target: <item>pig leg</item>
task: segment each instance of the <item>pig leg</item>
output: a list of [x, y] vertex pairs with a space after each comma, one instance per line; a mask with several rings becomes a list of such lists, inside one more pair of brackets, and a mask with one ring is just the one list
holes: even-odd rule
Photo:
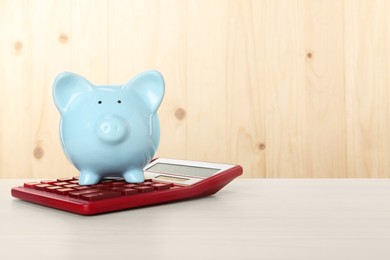
[[100, 181], [101, 177], [95, 172], [85, 170], [81, 170], [83, 171], [80, 171], [79, 184], [82, 185], [90, 185], [98, 183]]
[[142, 169], [130, 169], [123, 173], [123, 177], [125, 178], [126, 182], [133, 183], [139, 183], [144, 182], [144, 174]]

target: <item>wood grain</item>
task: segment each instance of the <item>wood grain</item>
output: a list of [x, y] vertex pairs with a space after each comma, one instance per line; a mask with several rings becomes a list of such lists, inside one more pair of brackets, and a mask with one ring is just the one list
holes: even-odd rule
[[344, 28], [342, 27], [344, 15], [343, 2], [337, 0], [325, 1], [314, 1], [306, 0], [305, 5], [305, 69], [304, 96], [301, 102], [303, 106], [302, 111], [305, 122], [305, 153], [304, 158], [306, 164], [305, 171], [305, 177], [347, 177], [346, 166], [346, 122], [344, 76]]
[[265, 75], [265, 82], [266, 88], [264, 92], [267, 112], [266, 117], [266, 137], [267, 141], [266, 162], [266, 175], [272, 177], [279, 177], [283, 176], [290, 177], [298, 177], [306, 175], [306, 154], [307, 144], [305, 139], [307, 127], [305, 125], [304, 97], [305, 91], [305, 70], [304, 47], [305, 43], [304, 32], [304, 1], [269, 1], [264, 7], [266, 10], [265, 22], [266, 26], [265, 35], [266, 62]]
[[58, 131], [59, 115], [52, 100], [51, 85], [56, 75], [63, 71], [72, 71], [82, 75], [95, 84], [122, 84], [143, 70], [154, 69], [161, 71], [165, 78], [166, 92], [159, 114], [161, 125], [161, 143], [156, 156], [243, 164], [245, 177], [390, 177], [390, 73], [390, 3], [385, 0], [329, 0], [251, 0], [210, 1], [202, 0], [159, 0], [133, 1], [119, 0], [56, 1], [0, 0], [0, 178], [33, 177], [39, 178], [76, 175], [77, 171], [67, 160], [60, 145]]
[[232, 1], [229, 9], [227, 27], [228, 28], [226, 46], [226, 63], [224, 72], [226, 79], [226, 120], [225, 125], [228, 134], [227, 139], [229, 154], [229, 160], [242, 165], [246, 171], [246, 177], [266, 177], [266, 153], [268, 144], [266, 138], [266, 97], [265, 93], [266, 89], [266, 57], [265, 38], [266, 24], [263, 19], [266, 15], [264, 3], [259, 1]]
[[158, 152], [158, 156], [186, 158], [188, 119], [187, 94], [188, 85], [186, 24], [187, 14], [187, 2], [179, 1], [166, 1], [160, 5], [155, 1], [109, 1], [109, 34], [108, 41], [109, 63], [109, 83], [116, 84], [125, 82], [135, 75], [145, 70], [152, 69], [158, 70], [164, 75], [166, 87], [164, 100], [158, 112], [161, 126], [161, 142]]
[[0, 119], [1, 130], [0, 147], [0, 177], [52, 177], [77, 175], [77, 171], [66, 159], [59, 141], [59, 114], [52, 99], [51, 86], [56, 75], [63, 71], [74, 71], [88, 78], [93, 82], [102, 84], [107, 83], [107, 54], [102, 55], [107, 49], [107, 39], [107, 24], [106, 1], [51, 1], [44, 4], [34, 1], [4, 1], [1, 9], [2, 29], [8, 33], [1, 41], [2, 57], [6, 58], [1, 63], [4, 68], [2, 77], [1, 90], [5, 92], [0, 98], [2, 107], [5, 111]]
[[345, 66], [346, 76], [345, 88], [348, 119], [347, 124], [347, 142], [348, 176], [359, 177], [390, 177], [390, 107], [389, 103], [390, 97], [389, 87], [390, 79], [389, 73], [390, 63], [390, 3], [386, 1], [345, 1], [345, 26], [346, 30], [345, 51], [346, 62]]
[[32, 31], [32, 4], [29, 2], [15, 1], [11, 3], [1, 1], [0, 12], [0, 32], [1, 36], [0, 45], [0, 55], [1, 59], [0, 66], [0, 105], [1, 109], [0, 124], [1, 128], [0, 135], [0, 175], [4, 177], [31, 176], [32, 170], [31, 160], [32, 161], [31, 129], [33, 121], [31, 113], [32, 99], [31, 100], [32, 89], [28, 84], [33, 75], [32, 72], [32, 53], [30, 32]]

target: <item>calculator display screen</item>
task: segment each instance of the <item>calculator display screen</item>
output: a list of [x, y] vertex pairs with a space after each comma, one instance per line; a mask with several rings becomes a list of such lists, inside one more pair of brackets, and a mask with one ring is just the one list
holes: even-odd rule
[[163, 163], [156, 163], [156, 164], [152, 166], [147, 169], [146, 170], [151, 172], [182, 175], [193, 177], [206, 178], [210, 176], [219, 171], [220, 171], [220, 169], [212, 168], [208, 168], [192, 166], [184, 165], [169, 164]]

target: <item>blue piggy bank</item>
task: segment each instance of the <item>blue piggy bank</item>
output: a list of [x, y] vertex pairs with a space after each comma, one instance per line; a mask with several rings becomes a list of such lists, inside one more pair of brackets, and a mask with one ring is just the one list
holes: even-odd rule
[[79, 185], [86, 185], [96, 184], [104, 177], [111, 177], [122, 176], [128, 182], [135, 183], [144, 182], [143, 168], [153, 157], [158, 147], [160, 136], [160, 129], [159, 122], [156, 112], [163, 98], [164, 92], [164, 79], [158, 71], [147, 71], [138, 75], [122, 86], [95, 86], [81, 76], [66, 72], [58, 75], [53, 84], [53, 95], [55, 103], [61, 115], [60, 134], [62, 146], [68, 159], [80, 170]]

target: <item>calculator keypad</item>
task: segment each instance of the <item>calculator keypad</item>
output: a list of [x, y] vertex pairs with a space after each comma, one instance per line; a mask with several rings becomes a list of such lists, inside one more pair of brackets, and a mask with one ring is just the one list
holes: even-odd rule
[[170, 183], [165, 183], [152, 180], [146, 180], [142, 183], [127, 183], [121, 178], [112, 180], [110, 179], [104, 180], [97, 184], [84, 186], [78, 185], [78, 177], [74, 177], [72, 178], [60, 178], [56, 180], [44, 180], [40, 182], [28, 182], [23, 184], [25, 188], [33, 189], [70, 197], [87, 201], [94, 201], [124, 196], [128, 196], [145, 193], [158, 192], [171, 189], [176, 188], [174, 184]]

